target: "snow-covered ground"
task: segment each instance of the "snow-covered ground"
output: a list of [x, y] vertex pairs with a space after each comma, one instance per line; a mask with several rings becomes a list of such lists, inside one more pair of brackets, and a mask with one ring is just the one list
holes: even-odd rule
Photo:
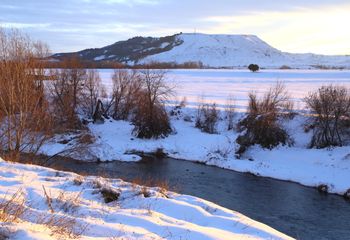
[[[83, 177], [72, 173], [62, 172], [35, 166], [10, 163], [0, 160], [0, 238], [7, 236], [11, 239], [90, 239], [184, 239], [192, 240], [227, 239], [293, 239], [261, 223], [252, 220], [239, 213], [229, 210], [207, 201], [195, 197], [173, 193], [159, 188], [146, 188], [117, 179], [107, 179], [87, 176]], [[110, 194], [108, 203], [104, 200]]]
[[[257, 146], [252, 148], [240, 159], [236, 158], [235, 151], [239, 146], [234, 142], [238, 135], [235, 131], [227, 131], [225, 120], [220, 121], [218, 125], [218, 134], [211, 134], [205, 133], [194, 127], [194, 121], [195, 109], [185, 109], [178, 117], [172, 117], [172, 125], [176, 132], [165, 138], [148, 140], [135, 138], [132, 134], [133, 127], [129, 122], [109, 120], [102, 124], [90, 124], [89, 127], [96, 139], [96, 143], [91, 146], [92, 161], [97, 158], [102, 161], [120, 160], [125, 161], [136, 161], [141, 159], [134, 152], [154, 152], [161, 148], [169, 156], [173, 158], [195, 161], [241, 172], [248, 172], [262, 176], [297, 182], [307, 186], [318, 186], [325, 183], [329, 188], [329, 192], [343, 194], [350, 188], [350, 146], [327, 149], [311, 149], [307, 148], [312, 135], [303, 131], [303, 125], [306, 119], [302, 115], [286, 122], [289, 133], [295, 142], [294, 147], [280, 146], [272, 150], [266, 150]], [[44, 146], [42, 151], [47, 154], [53, 154], [65, 148], [70, 149], [69, 145], [53, 142]], [[193, 122], [184, 121], [184, 116], [191, 116]], [[84, 154], [79, 153], [75, 158], [83, 158]], [[237, 112], [237, 117], [241, 116]]]
[[[310, 91], [314, 90], [322, 85], [332, 83], [350, 87], [350, 71], [344, 71], [263, 71], [257, 74], [244, 71], [212, 70], [179, 70], [170, 72], [169, 79], [174, 79], [179, 83], [178, 96], [186, 96], [190, 105], [181, 111], [180, 115], [170, 118], [175, 133], [164, 139], [143, 140], [135, 138], [132, 134], [133, 127], [129, 122], [119, 121], [107, 121], [101, 125], [90, 124], [89, 127], [96, 139], [96, 143], [90, 148], [94, 159], [98, 158], [102, 161], [120, 160], [125, 161], [137, 161], [141, 158], [131, 153], [140, 152], [153, 152], [160, 148], [171, 157], [175, 158], [202, 162], [206, 164], [243, 172], [250, 172], [258, 175], [297, 182], [307, 186], [318, 186], [325, 183], [329, 188], [329, 192], [343, 194], [350, 188], [350, 146], [328, 149], [307, 149], [312, 134], [303, 132], [303, 125], [307, 119], [300, 115], [293, 119], [286, 122], [286, 126], [295, 143], [292, 147], [280, 146], [272, 150], [264, 150], [257, 146], [250, 149], [243, 158], [237, 159], [234, 153], [237, 148], [235, 141], [238, 133], [234, 131], [226, 131], [225, 121], [221, 120], [218, 125], [218, 134], [210, 134], [204, 133], [194, 127], [194, 118], [196, 110], [191, 107], [198, 104], [198, 97], [202, 92], [206, 97], [207, 101], [220, 103], [224, 106], [228, 95], [232, 94], [236, 100], [236, 107], [238, 111], [244, 111], [247, 104], [247, 93], [252, 90], [262, 93], [278, 80], [284, 80], [291, 95], [295, 99], [297, 110], [302, 108], [302, 98]], [[59, 136], [57, 141], [45, 145], [42, 151], [47, 154], [51, 155], [70, 147], [64, 144], [57, 144], [59, 140], [72, 138], [69, 136]], [[102, 80], [109, 87], [111, 70], [101, 70]], [[184, 117], [191, 118], [192, 122], [185, 121]], [[240, 117], [242, 113], [237, 113], [236, 120]], [[83, 154], [78, 154], [77, 158], [83, 158]], [[224, 118], [223, 110], [220, 115]]]

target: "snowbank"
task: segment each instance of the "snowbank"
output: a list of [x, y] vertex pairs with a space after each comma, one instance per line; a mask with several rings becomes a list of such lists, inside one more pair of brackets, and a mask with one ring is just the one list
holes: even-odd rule
[[[2, 208], [0, 212], [0, 237], [7, 234], [12, 239], [68, 239], [73, 238], [92, 239], [202, 239], [291, 239], [291, 238], [263, 224], [254, 221], [236, 212], [224, 208], [207, 201], [191, 196], [181, 195], [156, 188], [145, 189], [140, 186], [131, 184], [118, 179], [106, 179], [87, 176], [83, 177], [72, 173], [61, 172], [37, 166], [9, 163], [0, 159], [0, 204]], [[106, 191], [118, 199], [106, 204], [102, 193]], [[7, 213], [17, 214], [18, 219], [4, 222]], [[12, 219], [8, 215], [6, 219]], [[11, 201], [11, 196], [15, 196]]]

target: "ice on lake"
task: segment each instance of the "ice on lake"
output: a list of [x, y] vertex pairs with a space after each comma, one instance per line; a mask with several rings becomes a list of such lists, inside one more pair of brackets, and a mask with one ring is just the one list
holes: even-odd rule
[[[207, 102], [215, 102], [220, 105], [225, 105], [230, 96], [234, 97], [236, 108], [243, 110], [247, 107], [248, 93], [253, 91], [261, 94], [265, 92], [278, 81], [283, 82], [286, 86], [295, 104], [296, 109], [304, 108], [303, 99], [310, 91], [314, 91], [321, 86], [330, 84], [341, 85], [350, 88], [350, 70], [262, 70], [256, 73], [253, 73], [247, 70], [233, 70], [215, 69], [199, 70], [195, 70], [169, 70], [167, 74], [167, 80], [176, 86], [176, 94], [173, 99], [173, 102], [180, 101], [185, 96], [187, 100], [188, 106], [195, 106], [203, 99]], [[111, 75], [114, 71], [111, 69], [100, 69], [101, 79], [108, 90], [112, 89]]]

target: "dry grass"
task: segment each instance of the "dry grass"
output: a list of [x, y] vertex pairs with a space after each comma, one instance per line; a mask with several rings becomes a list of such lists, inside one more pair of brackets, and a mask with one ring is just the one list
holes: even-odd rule
[[77, 186], [83, 185], [82, 184], [84, 181], [84, 177], [80, 175], [76, 177], [73, 179], [73, 184]]
[[64, 190], [60, 191], [57, 197], [53, 198], [51, 196], [51, 192], [48, 192], [44, 186], [43, 187], [44, 194], [46, 198], [46, 202], [50, 210], [50, 214], [43, 214], [37, 218], [36, 223], [47, 226], [51, 231], [53, 235], [58, 235], [62, 238], [76, 238], [80, 237], [87, 228], [89, 224], [83, 224], [78, 221], [75, 217], [63, 215], [57, 212], [62, 210], [63, 212], [68, 213], [66, 212], [74, 213], [80, 205], [81, 201], [81, 192], [73, 194], [67, 194]]
[[75, 193], [67, 195], [66, 192], [62, 191], [61, 191], [58, 196], [55, 200], [55, 203], [59, 209], [61, 209], [65, 212], [70, 212], [72, 213], [76, 211], [79, 207], [81, 203], [81, 195], [82, 191]]
[[78, 238], [84, 233], [88, 226], [88, 224], [83, 224], [81, 223], [74, 217], [67, 216], [58, 214], [59, 213], [53, 213], [49, 214], [46, 214], [38, 217], [36, 223], [42, 225], [44, 225], [50, 229], [53, 235], [55, 235], [59, 236], [59, 239], [72, 238]]
[[6, 194], [3, 199], [0, 200], [0, 240], [2, 240], [9, 239], [13, 232], [8, 226], [7, 224], [15, 223], [20, 221], [20, 220], [27, 210], [26, 206], [25, 205], [25, 197], [23, 192], [22, 189], [18, 189], [13, 195]]
[[15, 222], [19, 220], [22, 217], [26, 210], [25, 201], [25, 197], [23, 192], [22, 189], [20, 189], [12, 195], [11, 194], [8, 199], [6, 195], [5, 198], [0, 201], [0, 222], [4, 223]]
[[168, 198], [169, 198], [168, 194], [167, 193], [169, 189], [169, 185], [167, 181], [158, 179], [146, 178], [136, 178], [130, 183], [132, 183], [134, 190], [138, 192], [139, 194], [144, 196], [145, 197], [150, 197], [151, 195], [149, 187], [156, 187], [158, 188], [158, 192], [162, 194], [164, 196]]
[[67, 212], [74, 213], [80, 205], [81, 201], [81, 191], [77, 193], [67, 194], [64, 190], [60, 191], [58, 195], [54, 198], [52, 197], [50, 191], [49, 193], [47, 192], [45, 187], [43, 186], [42, 185], [47, 205], [52, 213], [54, 213], [61, 210], [67, 213]]
[[80, 144], [87, 144], [85, 145], [91, 144], [95, 142], [95, 137], [92, 135], [88, 133], [84, 133], [86, 134], [83, 134], [79, 137], [78, 142]]

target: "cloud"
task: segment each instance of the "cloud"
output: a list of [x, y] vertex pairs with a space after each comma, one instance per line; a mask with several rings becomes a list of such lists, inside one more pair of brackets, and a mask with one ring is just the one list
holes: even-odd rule
[[350, 53], [350, 34], [343, 30], [347, 28], [347, 23], [350, 22], [350, 3], [345, 5], [329, 7], [322, 7], [311, 9], [303, 9], [285, 12], [256, 12], [245, 15], [231, 16], [210, 16], [203, 19], [203, 21], [208, 23], [207, 28], [203, 29], [205, 32], [216, 33], [226, 33], [228, 32], [241, 33], [245, 31], [250, 31], [247, 33], [255, 34], [261, 37], [273, 46], [285, 51], [298, 52], [311, 52], [327, 54], [341, 54]]
[[[343, 13], [349, 10], [347, 3], [349, 1], [339, 0], [328, 1], [324, 0], [286, 0], [282, 1], [266, 0], [220, 0], [216, 1], [202, 0], [99, 0], [62, 0], [58, 1], [36, 0], [27, 1], [19, 0], [2, 0], [0, 6], [0, 24], [5, 27], [15, 27], [24, 29], [27, 33], [48, 43], [54, 51], [74, 51], [91, 47], [100, 47], [121, 40], [138, 35], [149, 36], [159, 36], [173, 34], [180, 31], [185, 32], [200, 31], [210, 33], [255, 33], [276, 47], [289, 51], [298, 52], [307, 50], [328, 53], [341, 53], [340, 45], [344, 45], [344, 40], [349, 40], [349, 34], [338, 29], [346, 28], [345, 22], [350, 20]], [[331, 47], [335, 40], [342, 43], [335, 47]], [[318, 20], [323, 27], [323, 29], [316, 25]], [[332, 34], [334, 40], [329, 39]], [[322, 51], [322, 43], [325, 47]], [[311, 32], [313, 37], [309, 37]]]

